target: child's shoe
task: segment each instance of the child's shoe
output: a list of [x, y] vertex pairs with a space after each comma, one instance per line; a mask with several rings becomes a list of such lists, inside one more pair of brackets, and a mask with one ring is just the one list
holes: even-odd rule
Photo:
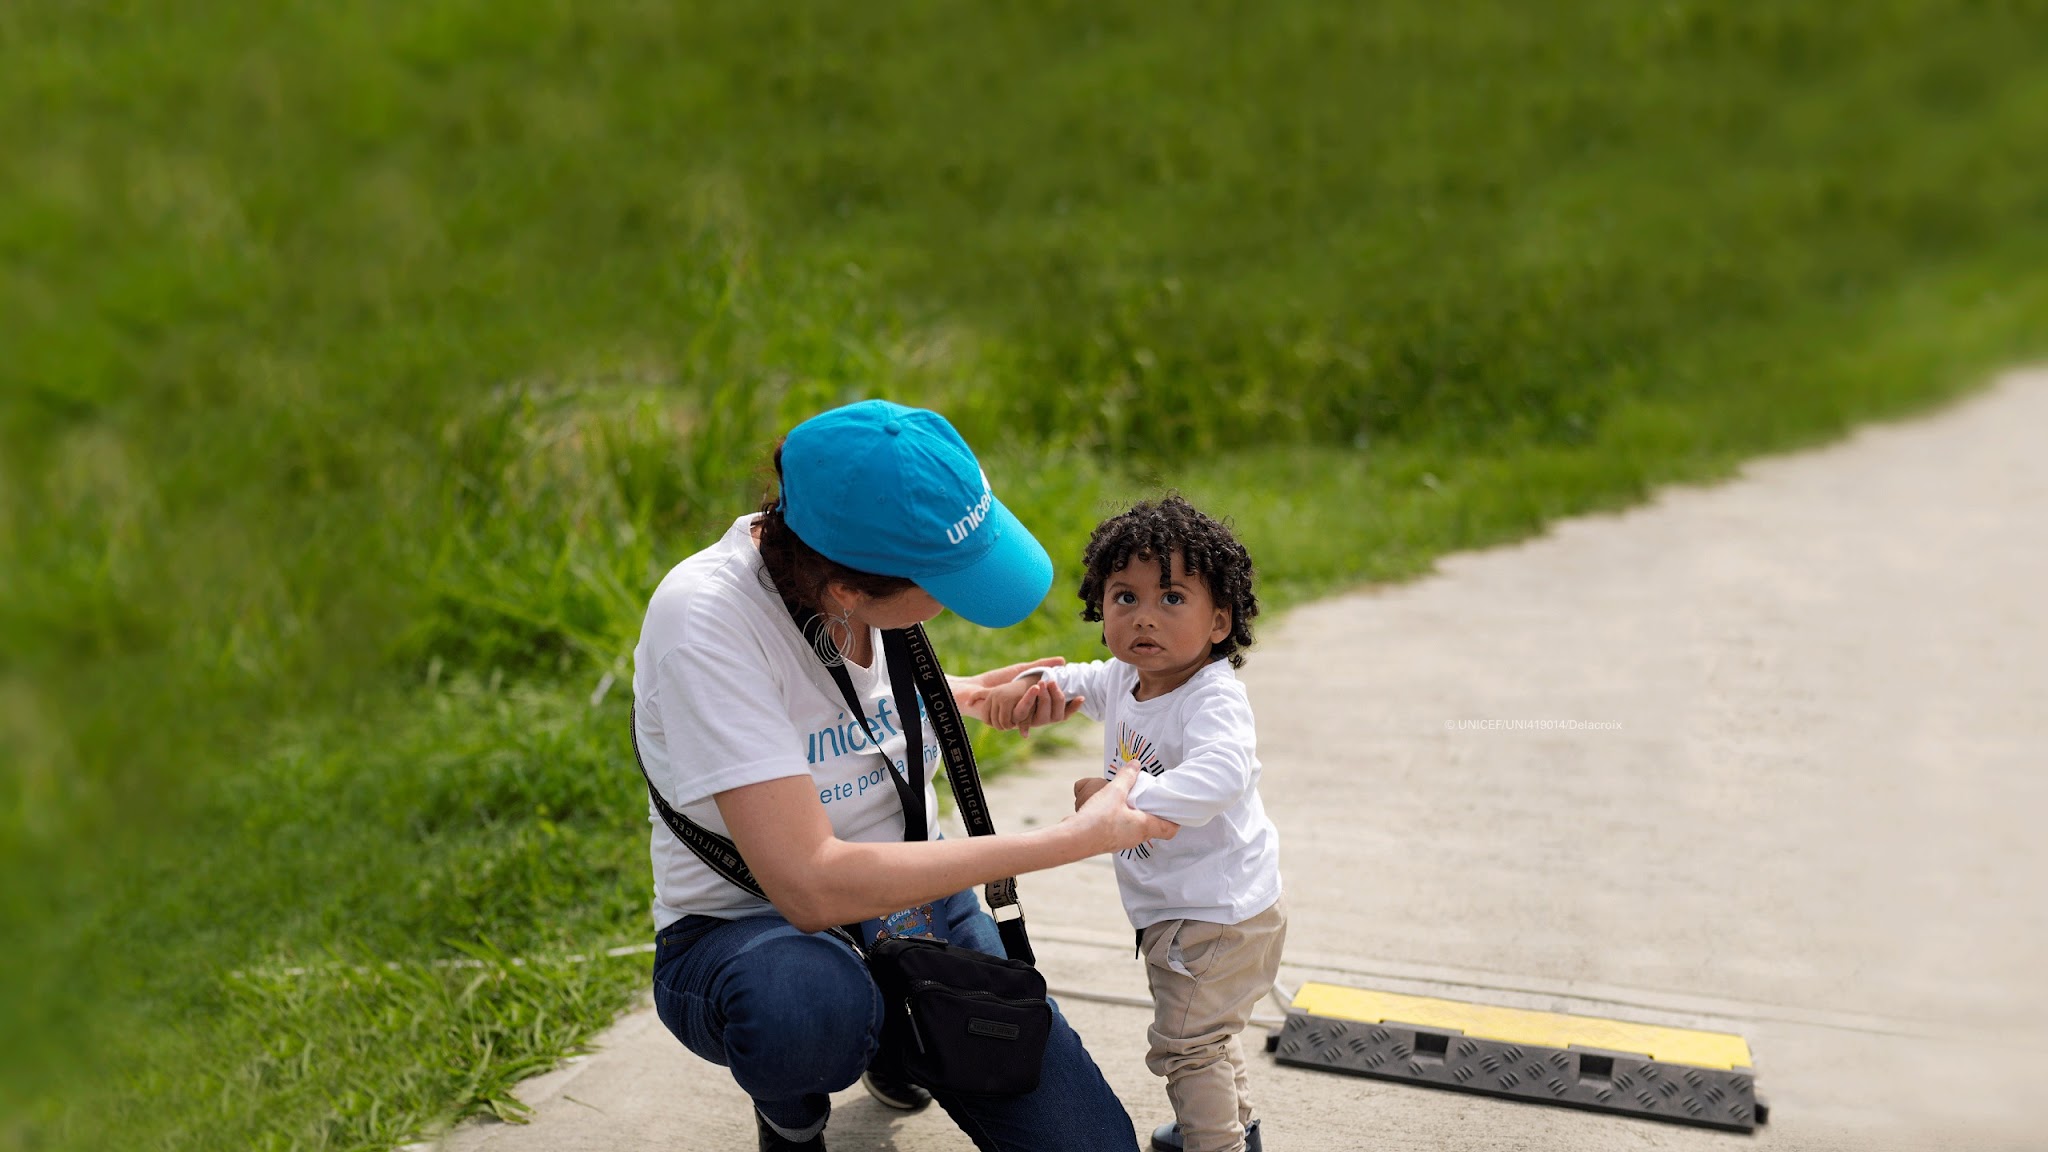
[[[1184, 1144], [1179, 1124], [1175, 1122], [1159, 1126], [1152, 1135], [1150, 1145], [1152, 1152], [1183, 1152]], [[1262, 1152], [1260, 1132], [1260, 1120], [1254, 1118], [1245, 1129], [1245, 1152]]]

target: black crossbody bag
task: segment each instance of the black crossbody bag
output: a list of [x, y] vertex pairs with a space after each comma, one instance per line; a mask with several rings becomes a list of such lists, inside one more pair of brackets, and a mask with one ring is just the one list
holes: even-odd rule
[[[924, 937], [888, 937], [864, 947], [856, 926], [833, 930], [863, 957], [884, 998], [883, 1049], [913, 1081], [931, 1089], [983, 1095], [1015, 1095], [1036, 1089], [1051, 1024], [1051, 1010], [1027, 935], [1014, 876], [986, 884], [985, 895], [1010, 960]], [[921, 696], [938, 740], [955, 799], [971, 837], [995, 834], [973, 754], [957, 705], [922, 625], [882, 632], [884, 656], [904, 729], [907, 775], [882, 756], [903, 805], [906, 840], [927, 840], [922, 728], [917, 699]], [[768, 899], [732, 841], [675, 811], [660, 794], [640, 759], [636, 722], [632, 730], [634, 754], [656, 809], [672, 832], [719, 876], [762, 900]], [[880, 746], [843, 664], [826, 666], [869, 739]], [[815, 614], [791, 610], [800, 632], [813, 641], [822, 625]]]

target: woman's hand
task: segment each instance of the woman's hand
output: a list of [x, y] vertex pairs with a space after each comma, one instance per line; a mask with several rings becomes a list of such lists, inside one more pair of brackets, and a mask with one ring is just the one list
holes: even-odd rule
[[[1017, 730], [1027, 737], [1032, 727], [1064, 721], [1080, 708], [1083, 697], [1067, 697], [1057, 684], [1039, 675], [1019, 694], [1015, 683], [1022, 674], [1065, 664], [1064, 658], [1050, 657], [1006, 666], [969, 677], [949, 677], [950, 686], [963, 713], [994, 727]], [[998, 701], [997, 689], [1009, 688]], [[1001, 715], [992, 714], [992, 705], [997, 705]]]
[[1067, 818], [1089, 836], [1095, 852], [1118, 851], [1129, 849], [1150, 840], [1172, 839], [1177, 833], [1180, 825], [1132, 808], [1128, 797], [1140, 771], [1135, 762], [1125, 762], [1114, 776], [1081, 803], [1074, 815]]

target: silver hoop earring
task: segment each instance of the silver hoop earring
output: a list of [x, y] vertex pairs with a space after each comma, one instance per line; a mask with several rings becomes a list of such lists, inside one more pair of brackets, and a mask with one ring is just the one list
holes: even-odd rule
[[[819, 659], [826, 667], [836, 667], [844, 664], [844, 651], [852, 645], [851, 608], [843, 608], [841, 613], [836, 616], [820, 615], [812, 638], [814, 648]], [[835, 634], [835, 629], [844, 635], [843, 642]]]

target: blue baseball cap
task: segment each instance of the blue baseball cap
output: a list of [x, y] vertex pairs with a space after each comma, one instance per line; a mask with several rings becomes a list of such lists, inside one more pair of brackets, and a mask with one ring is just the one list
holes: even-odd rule
[[911, 579], [947, 609], [982, 627], [1004, 628], [1023, 620], [1043, 601], [1052, 583], [1052, 565], [1043, 547], [994, 495], [972, 451], [951, 424], [937, 412], [871, 399], [827, 411], [798, 424], [786, 437], [781, 456], [783, 513], [787, 524], [806, 544], [833, 561], [864, 572]]

